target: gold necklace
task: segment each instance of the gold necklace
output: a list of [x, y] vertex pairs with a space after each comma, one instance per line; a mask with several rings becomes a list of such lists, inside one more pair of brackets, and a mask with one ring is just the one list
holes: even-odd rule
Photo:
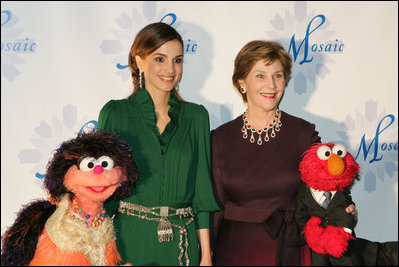
[[247, 110], [243, 115], [243, 126], [241, 130], [243, 134], [243, 138], [246, 139], [248, 138], [248, 129], [251, 133], [250, 142], [254, 144], [255, 140], [254, 133], [258, 133], [258, 138], [257, 143], [258, 145], [262, 145], [262, 134], [266, 132], [264, 139], [265, 142], [268, 142], [270, 139], [268, 135], [268, 132], [271, 128], [271, 133], [270, 135], [273, 139], [276, 135], [276, 133], [274, 133], [279, 131], [282, 124], [280, 120], [281, 116], [281, 111], [277, 108], [272, 122], [264, 128], [262, 129], [257, 129], [251, 125], [249, 123], [247, 117]]

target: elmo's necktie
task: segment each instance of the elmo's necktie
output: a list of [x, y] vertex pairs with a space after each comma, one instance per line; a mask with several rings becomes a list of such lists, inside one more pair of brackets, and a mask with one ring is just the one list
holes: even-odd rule
[[324, 201], [321, 206], [326, 209], [327, 209], [328, 206], [331, 200], [331, 196], [332, 196], [331, 192], [324, 192], [323, 195], [324, 195], [326, 199]]

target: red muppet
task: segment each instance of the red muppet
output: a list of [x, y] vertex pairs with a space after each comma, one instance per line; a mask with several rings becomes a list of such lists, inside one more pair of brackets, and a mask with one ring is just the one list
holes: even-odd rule
[[360, 168], [353, 157], [342, 144], [322, 143], [314, 145], [305, 152], [299, 166], [303, 182], [298, 192], [297, 205], [295, 216], [304, 239], [312, 250], [312, 265], [397, 265], [397, 242], [387, 242], [383, 243], [373, 242], [356, 237], [354, 231], [356, 220], [352, 214], [346, 212], [345, 208], [353, 204], [350, 189], [356, 179], [358, 179]]
[[18, 266], [29, 265], [116, 265], [120, 263], [121, 259], [116, 247], [114, 230], [111, 218], [107, 217], [102, 205], [108, 198], [119, 199], [130, 195], [133, 185], [137, 178], [137, 170], [127, 142], [119, 138], [114, 134], [103, 131], [96, 131], [89, 133], [84, 133], [75, 138], [61, 144], [48, 165], [44, 185], [50, 195], [50, 200], [38, 200], [27, 205], [20, 211], [15, 222], [2, 237], [1, 264]]

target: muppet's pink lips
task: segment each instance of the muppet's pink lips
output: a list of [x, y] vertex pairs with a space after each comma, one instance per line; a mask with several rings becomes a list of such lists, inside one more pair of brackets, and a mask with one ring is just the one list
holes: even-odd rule
[[110, 187], [108, 186], [101, 186], [97, 187], [86, 187], [91, 190], [92, 190], [92, 191], [97, 193], [101, 193], [108, 189]]

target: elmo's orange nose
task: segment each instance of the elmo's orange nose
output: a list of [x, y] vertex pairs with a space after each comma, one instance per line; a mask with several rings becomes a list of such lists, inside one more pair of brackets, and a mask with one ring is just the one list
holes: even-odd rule
[[334, 154], [332, 154], [328, 160], [327, 165], [329, 171], [331, 175], [337, 176], [342, 174], [344, 171], [345, 166], [343, 160], [338, 155]]

